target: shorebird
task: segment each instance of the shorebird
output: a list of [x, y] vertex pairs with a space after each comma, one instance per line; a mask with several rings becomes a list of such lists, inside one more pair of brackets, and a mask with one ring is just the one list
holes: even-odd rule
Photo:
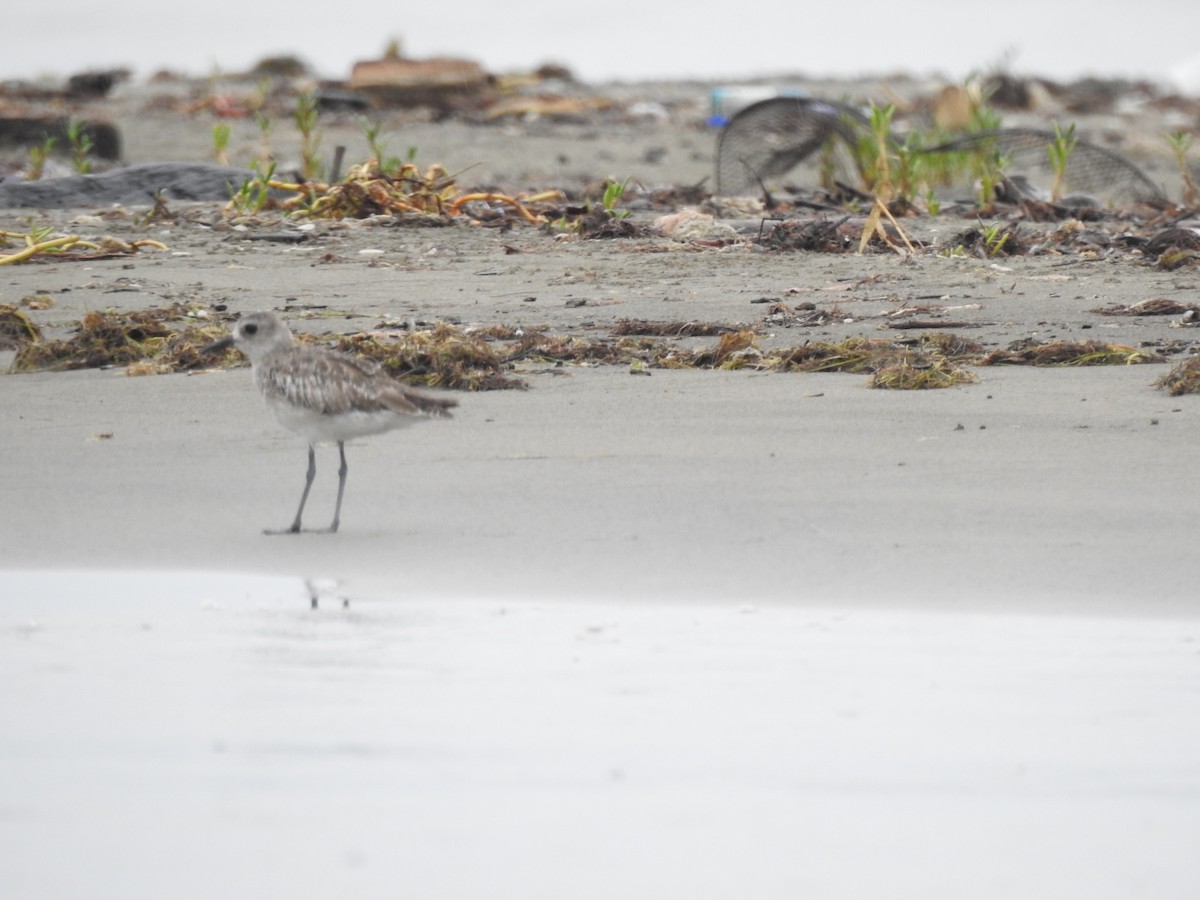
[[421, 393], [389, 377], [378, 363], [336, 351], [298, 344], [286, 324], [271, 312], [248, 313], [237, 321], [230, 335], [203, 348], [207, 354], [234, 347], [250, 358], [254, 381], [280, 424], [308, 440], [308, 465], [305, 485], [294, 521], [289, 528], [263, 531], [267, 534], [299, 534], [305, 505], [316, 471], [314, 444], [336, 442], [340, 453], [339, 483], [334, 516], [330, 527], [319, 531], [337, 532], [348, 468], [345, 455], [345, 440], [382, 433], [414, 423], [423, 418], [449, 418], [457, 400]]

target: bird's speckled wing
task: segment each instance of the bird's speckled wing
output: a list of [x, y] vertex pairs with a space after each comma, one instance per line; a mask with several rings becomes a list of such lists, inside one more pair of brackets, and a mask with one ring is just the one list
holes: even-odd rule
[[257, 367], [256, 376], [260, 389], [269, 400], [328, 416], [352, 413], [371, 413], [387, 411], [414, 416], [448, 416], [447, 408], [457, 404], [453, 399], [427, 396], [404, 386], [387, 375], [378, 363], [323, 349], [298, 348]]

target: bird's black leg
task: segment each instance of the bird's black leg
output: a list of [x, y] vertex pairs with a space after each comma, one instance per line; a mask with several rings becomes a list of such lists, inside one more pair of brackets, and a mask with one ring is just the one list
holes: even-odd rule
[[310, 443], [308, 449], [308, 466], [305, 485], [295, 519], [290, 528], [279, 530], [264, 529], [265, 534], [274, 535], [299, 533], [301, 529], [301, 518], [311, 486], [315, 477], [316, 469], [314, 445]]
[[334, 517], [331, 525], [329, 531], [334, 533], [338, 530], [340, 519], [340, 512], [348, 469], [344, 449], [344, 442], [339, 441], [338, 445], [340, 457], [340, 466], [338, 471], [339, 477], [339, 482], [337, 498]]

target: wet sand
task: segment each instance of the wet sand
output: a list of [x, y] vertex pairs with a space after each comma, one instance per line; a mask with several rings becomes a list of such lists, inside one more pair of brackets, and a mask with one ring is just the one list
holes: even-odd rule
[[1196, 887], [1196, 625], [1173, 620], [925, 613], [731, 602], [529, 602], [400, 596], [310, 612], [299, 584], [204, 577], [92, 576], [73, 581], [39, 575], [6, 600], [0, 636], [0, 696], [4, 704], [0, 880], [8, 897], [213, 897], [353, 895], [574, 897], [729, 896], [955, 896], [1061, 898], [1191, 895]]
[[[980, 383], [939, 392], [871, 391], [860, 376], [573, 368], [527, 371], [529, 391], [463, 395], [455, 419], [354, 443], [340, 534], [263, 537], [291, 519], [304, 474], [304, 445], [266, 417], [247, 370], [130, 379], [112, 370], [3, 377], [1, 445], [9, 474], [0, 526], [0, 681], [7, 710], [0, 751], [14, 777], [0, 795], [6, 896], [34, 897], [106, 882], [121, 896], [301, 893], [313, 885], [442, 897], [476, 896], [494, 886], [525, 897], [847, 893], [936, 896], [968, 882], [973, 896], [1127, 897], [1135, 885], [1161, 895], [1193, 892], [1198, 744], [1193, 452], [1199, 420], [1193, 402], [1152, 388], [1166, 364], [1078, 369], [979, 368]], [[764, 252], [751, 246], [705, 247], [665, 240], [557, 241], [536, 232], [323, 225], [300, 247], [244, 241], [205, 214], [148, 232], [172, 250], [88, 263], [34, 263], [3, 269], [0, 301], [47, 292], [55, 302], [38, 320], [60, 334], [89, 309], [158, 307], [177, 299], [241, 310], [287, 308], [296, 327], [338, 332], [404, 320], [526, 325], [597, 336], [621, 318], [759, 323], [771, 300], [839, 308], [829, 324], [772, 329], [764, 344], [890, 335], [883, 312], [931, 295], [968, 322], [961, 332], [992, 346], [1032, 335], [1158, 346], [1192, 337], [1166, 317], [1098, 317], [1094, 308], [1158, 297], [1195, 301], [1195, 270], [1161, 271], [1127, 257], [964, 259]], [[588, 175], [625, 174], [646, 146], [667, 145], [665, 181], [711, 167], [711, 134], [647, 123], [606, 172], [585, 127], [549, 128], [543, 142], [503, 129], [469, 129], [472, 157], [488, 157], [488, 138], [520, 149], [496, 180], [582, 163]], [[308, 512], [315, 525], [332, 512], [336, 454], [324, 449]], [[281, 577], [285, 582], [181, 583], [178, 571]], [[108, 571], [67, 584], [14, 571]], [[164, 864], [129, 868], [120, 850], [134, 845]], [[313, 613], [300, 578], [332, 582]], [[156, 149], [198, 140], [190, 119]], [[120, 218], [82, 226], [120, 235], [135, 229]], [[88, 863], [77, 871], [52, 863], [68, 848]], [[23, 225], [25, 213], [4, 212], [0, 229]], [[82, 210], [34, 217], [65, 223]]]

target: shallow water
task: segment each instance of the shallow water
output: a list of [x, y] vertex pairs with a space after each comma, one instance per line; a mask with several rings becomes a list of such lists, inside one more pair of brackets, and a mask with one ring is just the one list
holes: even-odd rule
[[1200, 888], [1193, 852], [1200, 837], [1200, 621], [813, 610], [714, 604], [533, 604], [464, 600], [328, 603], [313, 612], [300, 579], [170, 573], [0, 573], [0, 895], [7, 897], [403, 896], [636, 897], [946, 896], [966, 883], [973, 897], [1191, 896]]

